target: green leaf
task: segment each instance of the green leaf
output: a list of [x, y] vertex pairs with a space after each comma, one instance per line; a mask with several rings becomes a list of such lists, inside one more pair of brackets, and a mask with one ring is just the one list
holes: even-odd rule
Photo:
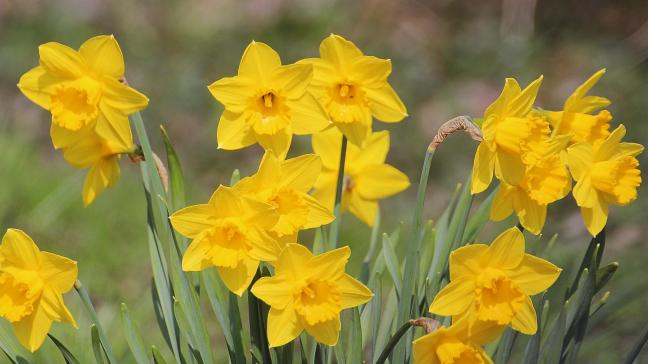
[[624, 364], [631, 364], [635, 362], [639, 355], [642, 349], [648, 340], [648, 325], [646, 325], [628, 353], [624, 361]]
[[48, 335], [52, 341], [56, 346], [61, 353], [64, 359], [66, 364], [78, 364], [79, 362], [78, 360], [64, 344], [51, 334], [48, 334]]
[[240, 171], [239, 169], [235, 169], [232, 173], [230, 179], [230, 186], [234, 186], [241, 178]]
[[362, 363], [362, 352], [363, 354], [362, 345], [362, 330], [361, 326], [359, 309], [355, 307], [350, 310], [351, 312], [352, 319], [350, 323], [351, 325], [350, 336], [348, 339], [348, 345], [346, 355], [346, 361], [349, 363]]
[[485, 225], [490, 219], [490, 212], [492, 205], [494, 199], [498, 191], [499, 185], [493, 189], [475, 212], [470, 218], [466, 226], [464, 237], [464, 242], [474, 242], [477, 237], [479, 233]]
[[595, 293], [598, 293], [609, 281], [617, 270], [619, 266], [619, 262], [612, 262], [599, 269], [596, 273], [596, 284]]
[[378, 333], [374, 338], [373, 358], [377, 358], [380, 354], [391, 336], [392, 328], [396, 329], [395, 319], [397, 314], [398, 302], [395, 288], [392, 288], [387, 298], [387, 300], [383, 310], [381, 313], [379, 322]]
[[154, 364], [167, 364], [166, 360], [164, 358], [161, 354], [158, 348], [154, 345], [152, 345], [151, 350]]
[[148, 364], [149, 361], [144, 344], [138, 329], [135, 326], [131, 319], [127, 305], [124, 303], [121, 304], [121, 319], [123, 330], [125, 334], [125, 338], [137, 363], [140, 364]]
[[[252, 294], [250, 290], [248, 290], [248, 300], [249, 320], [251, 341], [252, 347], [256, 347], [260, 351], [261, 359], [259, 362], [266, 363], [272, 363], [272, 361], [268, 343], [266, 327], [268, 307], [265, 303]], [[261, 271], [261, 268], [258, 268], [250, 286], [253, 286], [256, 281], [262, 277], [268, 275]]]
[[401, 278], [400, 269], [396, 255], [393, 247], [387, 234], [383, 234], [382, 249], [384, 261], [392, 279], [393, 284], [396, 289], [397, 296], [402, 298], [401, 293]]
[[13, 363], [22, 363], [26, 362], [30, 363], [34, 362], [33, 355], [20, 344], [15, 336], [14, 331], [10, 323], [4, 319], [0, 319], [0, 348]]
[[89, 295], [84, 285], [78, 280], [74, 283], [74, 287], [93, 323], [91, 330], [92, 334], [96, 334], [100, 342], [109, 363], [116, 364], [117, 362], [110, 343], [103, 329], [97, 314], [95, 310]]
[[560, 362], [562, 343], [566, 329], [566, 313], [570, 302], [565, 302], [562, 307], [559, 314], [554, 323], [546, 342], [542, 347], [543, 358], [542, 362], [545, 364], [554, 364]]
[[105, 364], [106, 362], [103, 349], [101, 343], [99, 336], [99, 333], [95, 324], [91, 324], [91, 335], [92, 347], [95, 359], [97, 364]]
[[381, 220], [380, 213], [380, 209], [376, 215], [376, 217], [371, 232], [369, 248], [367, 253], [363, 261], [361, 271], [360, 280], [365, 284], [367, 284], [369, 279], [370, 273], [370, 266], [374, 260], [374, 255], [380, 230]]
[[507, 364], [511, 355], [518, 333], [509, 327], [504, 331], [504, 332], [499, 342], [494, 360], [494, 364]]
[[[548, 307], [548, 301], [545, 300], [541, 310], [536, 309], [537, 315], [537, 331], [528, 342], [526, 346], [522, 363], [527, 364], [537, 364], [539, 360], [540, 349], [543, 321], [543, 314], [545, 314]], [[534, 301], [543, 302], [543, 295]]]
[[180, 161], [165, 129], [163, 125], [160, 125], [161, 132], [166, 151], [167, 161], [169, 168], [169, 175], [170, 189], [169, 193], [170, 197], [170, 206], [172, 211], [176, 211], [181, 208], [185, 207], [185, 194], [184, 179]]

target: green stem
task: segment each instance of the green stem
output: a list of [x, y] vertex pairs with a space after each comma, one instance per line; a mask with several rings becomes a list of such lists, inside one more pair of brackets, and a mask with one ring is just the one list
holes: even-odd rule
[[412, 325], [409, 321], [408, 321], [399, 328], [393, 336], [392, 336], [380, 355], [377, 360], [375, 364], [381, 364], [385, 362], [393, 350], [396, 345]]
[[110, 363], [118, 363], [114, 354], [111, 346], [100, 322], [96, 311], [94, 307], [87, 291], [80, 281], [78, 280], [74, 283], [74, 287], [80, 298], [92, 321], [95, 325], [97, 329], [101, 343], [104, 349], [104, 351]]
[[334, 209], [335, 220], [331, 224], [329, 240], [329, 245], [331, 249], [337, 247], [338, 241], [338, 237], [339, 225], [341, 221], [341, 204], [343, 195], [344, 183], [344, 175], [347, 145], [347, 138], [343, 135], [342, 137], [339, 164], [336, 191]]

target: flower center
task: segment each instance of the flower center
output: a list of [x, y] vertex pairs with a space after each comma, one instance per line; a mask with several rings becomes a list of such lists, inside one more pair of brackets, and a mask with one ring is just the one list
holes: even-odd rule
[[254, 109], [259, 113], [250, 119], [252, 128], [259, 134], [266, 134], [273, 135], [282, 130], [289, 125], [289, 117], [288, 112], [289, 110], [286, 105], [283, 97], [272, 91], [264, 91], [254, 98]]
[[315, 279], [308, 279], [305, 283], [295, 294], [294, 300], [297, 313], [310, 325], [331, 320], [338, 316], [341, 310], [341, 294], [336, 284], [330, 281]]
[[306, 224], [307, 218], [309, 211], [307, 204], [299, 194], [293, 190], [281, 190], [273, 197], [268, 202], [276, 207], [280, 216], [278, 221], [272, 229], [274, 231], [280, 235], [288, 235], [296, 233], [298, 230]]
[[240, 261], [247, 257], [247, 254], [251, 247], [248, 240], [246, 228], [242, 224], [235, 220], [225, 220], [218, 223], [210, 229], [206, 230], [204, 234], [201, 238], [207, 240], [209, 247], [205, 254], [211, 261], [213, 265], [217, 266], [235, 268]]
[[638, 162], [636, 158], [630, 156], [626, 156], [615, 160], [602, 161], [595, 164], [591, 170], [591, 178], [593, 187], [607, 194], [610, 202], [623, 205], [628, 203], [635, 199], [637, 195], [637, 188], [641, 183], [642, 179], [638, 168]]
[[[19, 281], [15, 276], [4, 272], [0, 274], [0, 317], [4, 317], [11, 322], [16, 322], [29, 315], [33, 312], [33, 307], [35, 302], [40, 296], [42, 289], [42, 281], [31, 279], [25, 282]], [[39, 277], [30, 277], [34, 279]]]
[[437, 347], [436, 352], [438, 359], [441, 364], [481, 364], [485, 363], [483, 357], [478, 349], [472, 346], [466, 344], [454, 338], [447, 339]]
[[62, 83], [55, 88], [51, 96], [51, 111], [54, 123], [64, 128], [72, 130], [76, 130], [95, 121], [98, 115], [98, 103], [101, 96], [100, 84], [87, 76], [76, 80]]
[[538, 161], [527, 169], [521, 185], [529, 197], [541, 205], [545, 205], [558, 200], [564, 196], [566, 189], [571, 181], [564, 166], [561, 161], [559, 155], [552, 155]]
[[478, 277], [476, 283], [476, 306], [478, 318], [485, 321], [495, 321], [501, 325], [509, 324], [524, 302], [525, 296], [517, 286], [502, 271], [491, 268], [486, 268]]

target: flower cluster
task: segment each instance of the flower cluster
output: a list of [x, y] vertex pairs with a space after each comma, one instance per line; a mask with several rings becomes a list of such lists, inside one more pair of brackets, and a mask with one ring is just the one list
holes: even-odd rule
[[597, 110], [610, 105], [608, 98], [586, 95], [606, 71], [600, 70], [575, 90], [566, 101], [562, 111], [549, 111], [532, 108], [542, 80], [542, 76], [522, 90], [515, 79], [506, 79], [504, 88], [498, 99], [486, 109], [481, 127], [483, 134], [483, 141], [479, 146], [475, 155], [471, 187], [473, 195], [483, 191], [490, 185], [494, 174], [501, 183], [491, 209], [491, 219], [497, 221], [502, 220], [515, 212], [522, 226], [533, 234], [539, 234], [544, 226], [548, 205], [565, 197], [572, 188], [572, 178], [576, 183], [573, 189], [573, 195], [581, 211], [586, 228], [595, 237], [607, 223], [608, 205], [625, 205], [635, 199], [641, 178], [636, 157], [643, 149], [642, 145], [620, 142], [625, 134], [625, 127], [620, 125], [610, 133], [611, 112], [605, 110], [592, 114]]

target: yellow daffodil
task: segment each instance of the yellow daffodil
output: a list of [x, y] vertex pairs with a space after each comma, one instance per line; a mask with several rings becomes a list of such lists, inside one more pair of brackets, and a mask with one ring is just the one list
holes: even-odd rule
[[363, 146], [364, 141], [372, 134], [372, 116], [382, 121], [391, 123], [400, 121], [407, 116], [406, 108], [387, 80], [392, 70], [391, 61], [365, 55], [351, 42], [338, 35], [332, 34], [320, 43], [320, 58], [312, 58], [303, 60], [297, 63], [310, 64], [314, 65], [314, 74], [311, 89], [320, 102], [325, 108], [332, 121], [353, 144]]
[[595, 115], [591, 113], [610, 104], [609, 100], [605, 98], [597, 96], [585, 96], [605, 73], [605, 69], [601, 69], [593, 75], [573, 92], [565, 102], [563, 111], [546, 113], [553, 126], [555, 135], [570, 135], [573, 143], [582, 142], [594, 143], [604, 139], [610, 134], [609, 127], [612, 116], [609, 111], [604, 110]]
[[214, 193], [207, 204], [201, 204], [187, 207], [176, 212], [170, 218], [173, 227], [181, 234], [193, 240], [183, 256], [182, 267], [184, 271], [200, 271], [212, 266], [216, 267], [224, 283], [231, 291], [240, 296], [250, 284], [261, 260], [266, 261], [275, 260], [282, 249], [276, 241], [265, 232], [276, 224], [278, 218], [274, 206], [240, 196], [229, 187], [220, 186]]
[[483, 133], [483, 140], [479, 145], [475, 155], [473, 167], [471, 191], [474, 194], [484, 191], [490, 184], [495, 173], [499, 179], [514, 185], [521, 182], [525, 169], [525, 157], [550, 136], [549, 123], [543, 118], [530, 113], [542, 80], [542, 75], [523, 90], [520, 87], [515, 79], [507, 78], [502, 93], [485, 111], [483, 124], [481, 126]]
[[480, 321], [489, 321], [501, 325], [510, 325], [513, 329], [528, 335], [534, 334], [537, 329], [536, 313], [530, 297], [549, 288], [559, 276], [561, 269], [547, 261], [525, 253], [524, 235], [515, 227], [500, 234], [489, 246], [482, 244], [474, 244], [457, 249], [451, 253], [449, 266], [450, 274], [450, 282], [435, 298], [430, 308], [430, 312], [445, 316], [453, 316], [454, 321], [468, 316]]
[[492, 341], [502, 333], [502, 327], [489, 322], [480, 322], [472, 323], [466, 318], [452, 324], [450, 327], [442, 327], [433, 332], [423, 336], [414, 341], [412, 349], [415, 364], [452, 364], [456, 363], [475, 364], [492, 364], [492, 361], [488, 355], [482, 348], [483, 345]]
[[[348, 145], [347, 149], [342, 202], [342, 211], [348, 210], [368, 225], [372, 226], [379, 208], [378, 201], [398, 193], [406, 189], [410, 184], [407, 176], [392, 166], [385, 163], [386, 156], [390, 145], [389, 133], [385, 131], [372, 133], [362, 149], [352, 144]], [[334, 204], [339, 166], [341, 135], [337, 129], [333, 128], [312, 136], [313, 151], [322, 158], [323, 170], [315, 184], [314, 196], [326, 206], [332, 209]]]
[[605, 139], [601, 142], [593, 145], [585, 142], [578, 143], [568, 148], [568, 160], [571, 174], [577, 182], [573, 190], [573, 195], [581, 209], [581, 213], [587, 230], [595, 237], [606, 225], [608, 214], [608, 205], [625, 205], [637, 198], [637, 188], [642, 182], [641, 173], [638, 167], [639, 163], [635, 157], [643, 151], [643, 146], [639, 144], [620, 142], [626, 133], [625, 127], [621, 124]]
[[39, 47], [40, 65], [27, 72], [21, 77], [18, 86], [25, 96], [38, 105], [51, 112], [53, 125], [73, 131], [92, 125], [98, 134], [105, 138], [109, 138], [115, 134], [130, 134], [130, 127], [126, 116], [147, 106], [148, 100], [143, 94], [124, 84], [123, 79], [125, 67], [121, 49], [113, 36], [102, 35], [91, 38], [82, 44], [78, 51], [56, 42], [45, 43]]
[[373, 295], [368, 288], [345, 272], [345, 268], [351, 253], [349, 247], [343, 247], [315, 256], [305, 247], [299, 244], [289, 243], [274, 263], [275, 275], [271, 277], [264, 277], [258, 280], [251, 289], [252, 293], [270, 306], [267, 325], [267, 334], [270, 347], [281, 346], [295, 339], [304, 330], [318, 342], [333, 346], [337, 343], [341, 326], [340, 319], [340, 312], [345, 309], [354, 307], [369, 301]]
[[553, 142], [551, 146], [547, 146], [544, 155], [527, 166], [521, 182], [517, 185], [512, 185], [502, 182], [493, 202], [490, 215], [491, 219], [495, 221], [503, 220], [515, 211], [522, 226], [535, 235], [539, 234], [545, 222], [548, 204], [560, 200], [568, 194], [571, 188], [571, 178], [561, 157], [560, 152], [568, 140], [567, 138], [562, 138]]
[[280, 239], [286, 237], [291, 242], [295, 242], [299, 230], [312, 228], [327, 224], [334, 220], [332, 213], [318, 201], [307, 194], [312, 188], [322, 169], [320, 158], [316, 155], [310, 154], [283, 161], [278, 160], [273, 154], [266, 153], [261, 161], [258, 172], [252, 176], [244, 178], [232, 188], [238, 192], [274, 206], [279, 216], [276, 224], [269, 230]]
[[252, 42], [246, 49], [241, 60], [237, 76], [219, 79], [208, 87], [213, 97], [223, 104], [225, 108], [218, 125], [217, 134], [218, 147], [227, 150], [234, 150], [243, 148], [257, 142], [267, 151], [272, 151], [278, 158], [284, 158], [290, 146], [293, 134], [302, 135], [317, 132], [327, 127], [330, 123], [323, 109], [307, 89], [310, 84], [313, 73], [312, 66], [300, 64], [282, 65], [279, 55], [268, 45], [258, 42]]
[[65, 305], [62, 295], [72, 289], [78, 273], [76, 262], [64, 257], [47, 252], [42, 252], [28, 235], [19, 229], [8, 229], [3, 238], [0, 247], [0, 316], [8, 320], [12, 325], [21, 344], [34, 353], [43, 343], [54, 321], [65, 322], [77, 327], [75, 320]]

